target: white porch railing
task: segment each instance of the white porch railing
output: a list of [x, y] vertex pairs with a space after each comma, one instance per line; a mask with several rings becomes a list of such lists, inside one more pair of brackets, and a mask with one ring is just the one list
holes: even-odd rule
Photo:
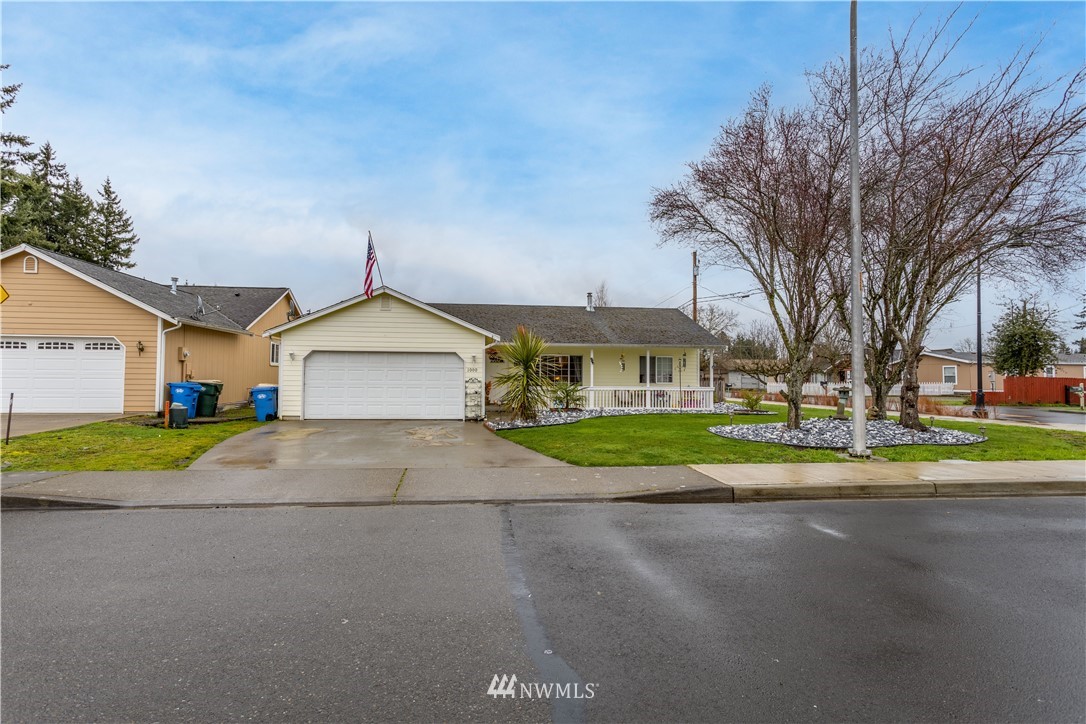
[[706, 387], [680, 388], [664, 387], [597, 387], [585, 388], [587, 408], [650, 409], [701, 409], [710, 410], [713, 406], [712, 388]]

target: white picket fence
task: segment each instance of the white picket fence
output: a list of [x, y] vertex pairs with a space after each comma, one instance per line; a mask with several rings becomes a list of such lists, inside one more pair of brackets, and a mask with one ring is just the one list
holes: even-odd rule
[[[920, 383], [920, 396], [950, 396], [954, 394], [955, 388], [954, 383]], [[837, 395], [837, 387], [845, 383], [829, 383], [826, 387], [819, 383], [804, 383], [802, 391], [803, 396]], [[767, 393], [779, 393], [787, 390], [787, 385], [783, 383], [771, 382], [767, 384]], [[890, 389], [890, 397], [900, 396], [900, 385], [896, 385]], [[865, 394], [871, 396], [871, 391], [869, 386], [865, 385]]]

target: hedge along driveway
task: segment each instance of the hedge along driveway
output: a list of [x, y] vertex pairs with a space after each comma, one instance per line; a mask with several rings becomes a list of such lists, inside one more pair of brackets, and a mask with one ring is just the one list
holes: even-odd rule
[[[842, 462], [835, 450], [794, 448], [786, 445], [729, 440], [708, 432], [707, 427], [728, 424], [728, 416], [715, 414], [661, 414], [590, 418], [573, 424], [500, 431], [500, 436], [536, 451], [572, 464], [584, 466], [644, 466], [741, 463]], [[964, 446], [941, 446], [923, 445], [875, 448], [874, 454], [892, 461], [936, 461], [950, 459], [986, 461], [1086, 459], [1086, 433], [1005, 425], [986, 425], [987, 442]], [[778, 413], [772, 416], [735, 417], [735, 424], [760, 424], [784, 421], [785, 415]], [[936, 425], [978, 434], [982, 423], [941, 421]], [[804, 409], [805, 418], [828, 416], [833, 411]]]
[[226, 423], [192, 425], [185, 429], [164, 429], [121, 420], [97, 423], [69, 429], [40, 433], [14, 438], [2, 448], [5, 471], [139, 471], [184, 469], [206, 451], [223, 440], [263, 424], [253, 419], [240, 419]]

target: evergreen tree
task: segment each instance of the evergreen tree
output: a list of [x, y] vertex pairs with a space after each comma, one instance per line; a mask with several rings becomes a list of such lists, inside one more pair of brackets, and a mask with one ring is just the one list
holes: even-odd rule
[[121, 204], [120, 198], [113, 189], [108, 176], [98, 193], [100, 200], [95, 204], [90, 227], [91, 237], [90, 245], [100, 264], [115, 269], [130, 268], [136, 265], [129, 260], [139, 239], [134, 230], [132, 220]]
[[[4, 170], [14, 169], [17, 164], [30, 162], [34, 156], [28, 136], [12, 133], [5, 130], [0, 132], [0, 146], [2, 146], [2, 161]], [[14, 105], [21, 84], [12, 84], [4, 85], [0, 84], [0, 113], [6, 113], [8, 109]], [[6, 71], [10, 65], [0, 65], [0, 72]]]
[[1018, 376], [1030, 376], [1042, 370], [1046, 365], [1055, 364], [1062, 341], [1054, 326], [1054, 314], [1050, 309], [1038, 307], [1022, 300], [1021, 306], [1013, 306], [1004, 313], [996, 323], [988, 339], [988, 346], [991, 351], [991, 365], [998, 374]]

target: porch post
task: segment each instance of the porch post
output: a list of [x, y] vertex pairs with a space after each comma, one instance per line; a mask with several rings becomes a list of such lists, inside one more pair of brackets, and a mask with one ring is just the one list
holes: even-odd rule
[[711, 408], [715, 402], [715, 385], [714, 364], [715, 350], [711, 349], [709, 351], [710, 358], [709, 371], [709, 386], [711, 389], [709, 400]]
[[595, 408], [594, 370], [594, 348], [590, 348], [590, 352], [589, 356], [590, 362], [589, 391], [588, 406], [591, 410]]
[[653, 407], [651, 399], [651, 381], [652, 375], [651, 350], [647, 348], [646, 353], [646, 407], [651, 409]]

